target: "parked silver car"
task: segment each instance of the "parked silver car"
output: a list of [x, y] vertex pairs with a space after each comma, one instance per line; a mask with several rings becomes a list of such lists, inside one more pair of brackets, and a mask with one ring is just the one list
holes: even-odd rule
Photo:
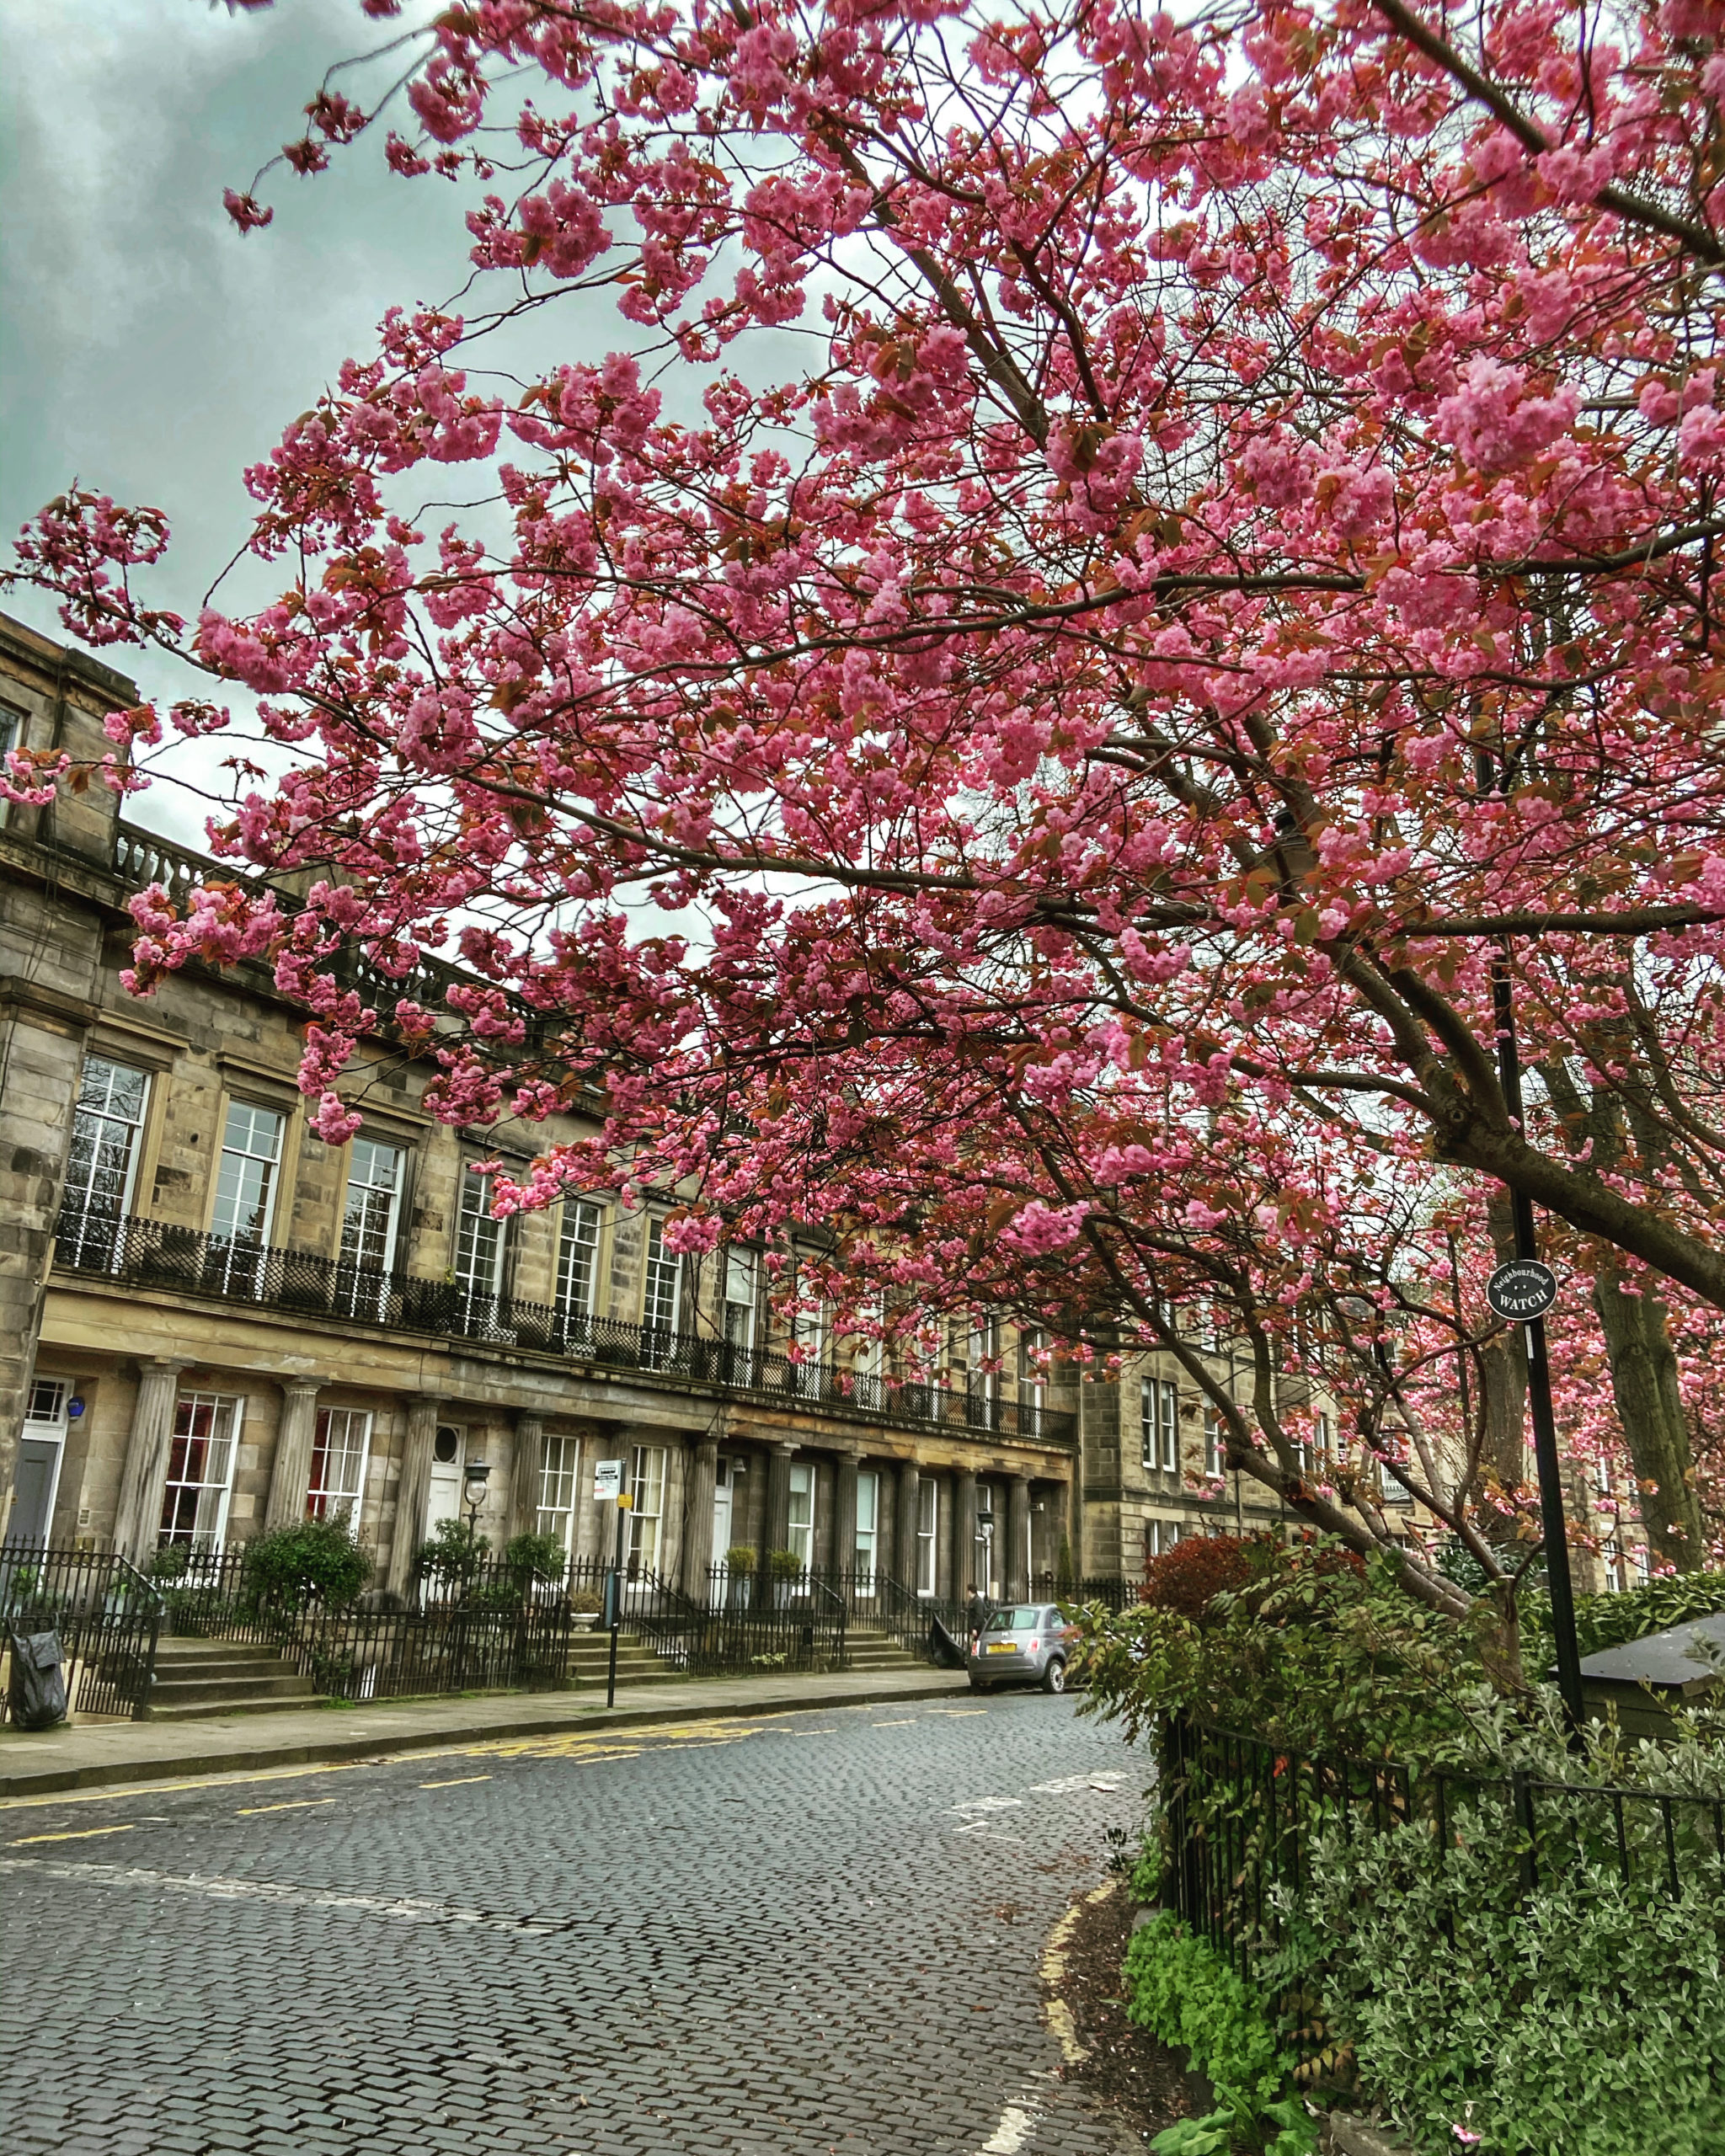
[[969, 1649], [967, 1663], [971, 1689], [982, 1693], [1004, 1683], [1035, 1684], [1053, 1694], [1065, 1689], [1067, 1665], [1078, 1629], [1066, 1621], [1057, 1607], [1048, 1604], [1007, 1604], [992, 1610]]

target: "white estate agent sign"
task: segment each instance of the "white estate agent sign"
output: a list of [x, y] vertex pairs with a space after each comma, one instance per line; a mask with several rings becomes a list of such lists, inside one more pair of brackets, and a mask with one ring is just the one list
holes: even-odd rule
[[614, 1502], [622, 1497], [625, 1464], [622, 1459], [597, 1460], [595, 1464], [594, 1497], [595, 1502]]

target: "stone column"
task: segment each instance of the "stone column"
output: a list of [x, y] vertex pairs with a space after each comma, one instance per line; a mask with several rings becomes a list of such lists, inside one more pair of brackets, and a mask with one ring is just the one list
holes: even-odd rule
[[537, 1528], [545, 1443], [544, 1418], [537, 1413], [526, 1412], [517, 1415], [515, 1429], [510, 1505], [505, 1539], [517, 1534], [532, 1533]]
[[716, 1438], [703, 1438], [692, 1447], [687, 1463], [681, 1573], [681, 1593], [704, 1609], [712, 1598], [709, 1568], [712, 1562], [718, 1446]]
[[296, 1524], [304, 1517], [314, 1435], [318, 1384], [306, 1380], [283, 1381], [284, 1401], [270, 1480], [264, 1525], [267, 1531]]
[[788, 1441], [773, 1444], [767, 1454], [767, 1487], [757, 1582], [757, 1607], [771, 1607], [772, 1593], [769, 1564], [771, 1552], [784, 1548], [788, 1544], [791, 1464], [797, 1445]]
[[918, 1487], [921, 1477], [919, 1467], [914, 1460], [905, 1460], [898, 1469], [890, 1572], [898, 1583], [913, 1594], [916, 1590], [919, 1554], [917, 1534], [919, 1515]]
[[405, 1597], [412, 1586], [414, 1557], [425, 1536], [433, 1451], [441, 1402], [434, 1397], [417, 1395], [409, 1399], [387, 1585], [394, 1593]]
[[844, 1578], [847, 1593], [849, 1579], [856, 1566], [856, 1535], [860, 1448], [853, 1446], [836, 1449], [832, 1519], [831, 1550], [832, 1569]]
[[174, 1417], [178, 1374], [187, 1365], [182, 1361], [156, 1358], [142, 1361], [140, 1380], [123, 1470], [114, 1533], [115, 1550], [136, 1566], [146, 1566], [158, 1543], [167, 1464]]
[[954, 1600], [964, 1601], [967, 1584], [973, 1582], [984, 1592], [987, 1583], [976, 1579], [976, 1478], [974, 1471], [961, 1470], [955, 1473], [952, 1549], [953, 1573], [952, 1588]]
[[1007, 1545], [1001, 1572], [1007, 1598], [1019, 1600], [1029, 1595], [1029, 1541], [1031, 1486], [1028, 1476], [1014, 1476], [1008, 1484], [1007, 1524]]

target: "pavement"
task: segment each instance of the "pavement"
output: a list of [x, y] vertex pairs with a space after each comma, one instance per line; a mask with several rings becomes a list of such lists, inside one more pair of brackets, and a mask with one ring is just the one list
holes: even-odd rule
[[89, 1789], [0, 1804], [0, 2103], [10, 2156], [1119, 2156], [1135, 2142], [1060, 2072], [1060, 2045], [1043, 2021], [1039, 1961], [1050, 1926], [1104, 1876], [1112, 1837], [1136, 1828], [1147, 1761], [1065, 1699], [1017, 1694], [959, 1700], [930, 1690], [921, 1698], [624, 1728], [589, 1726], [450, 1747], [442, 1758], [282, 1766], [163, 1790]]
[[793, 1710], [905, 1700], [969, 1690], [964, 1674], [911, 1668], [881, 1672], [701, 1680], [618, 1688], [616, 1707], [608, 1710], [595, 1692], [515, 1693], [462, 1695], [382, 1704], [237, 1715], [174, 1722], [81, 1720], [35, 1735], [0, 1726], [0, 1798], [312, 1762], [354, 1759], [469, 1742], [578, 1730], [614, 1729], [727, 1715], [779, 1714]]

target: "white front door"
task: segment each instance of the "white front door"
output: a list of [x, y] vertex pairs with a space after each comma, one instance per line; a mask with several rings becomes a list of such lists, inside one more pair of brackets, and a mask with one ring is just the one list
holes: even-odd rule
[[721, 1454], [717, 1460], [711, 1562], [716, 1566], [723, 1566], [733, 1541], [733, 1509], [734, 1492], [734, 1460]]
[[463, 1470], [462, 1449], [463, 1430], [453, 1426], [441, 1423], [435, 1431], [425, 1518], [425, 1538], [433, 1537], [441, 1521], [461, 1518]]

